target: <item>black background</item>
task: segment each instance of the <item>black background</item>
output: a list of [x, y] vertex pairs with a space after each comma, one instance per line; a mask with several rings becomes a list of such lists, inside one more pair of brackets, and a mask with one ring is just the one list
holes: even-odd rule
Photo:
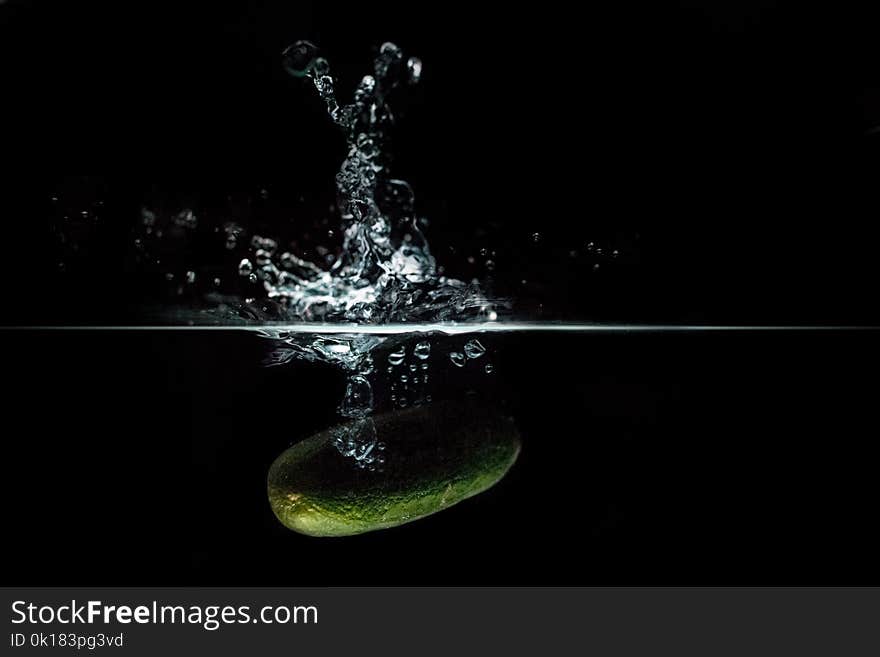
[[[533, 297], [524, 307], [536, 317], [647, 322], [876, 324], [875, 124], [880, 123], [871, 16], [861, 11], [822, 11], [767, 2], [489, 5], [445, 3], [112, 3], [9, 0], [0, 6], [2, 104], [4, 324], [135, 321], [153, 290], [130, 271], [124, 254], [141, 206], [156, 202], [219, 217], [231, 196], [250, 197], [267, 187], [286, 217], [302, 194], [307, 208], [333, 199], [333, 175], [345, 150], [316, 98], [282, 71], [278, 53], [298, 37], [320, 43], [346, 88], [363, 73], [375, 46], [390, 38], [426, 63], [422, 86], [399, 102], [405, 117], [395, 136], [396, 172], [413, 182], [438, 259], [452, 246], [501, 248], [496, 283], [501, 290]], [[94, 584], [875, 583], [870, 445], [876, 433], [875, 333], [609, 337], [566, 339], [512, 338], [498, 346], [499, 397], [514, 407], [526, 443], [520, 464], [496, 490], [428, 521], [348, 541], [311, 541], [286, 532], [270, 515], [262, 487], [266, 466], [288, 443], [332, 422], [343, 378], [321, 367], [261, 370], [259, 342], [242, 336], [4, 333], [6, 469], [10, 578], [19, 584]], [[105, 202], [87, 254], [60, 275], [52, 240], [53, 194], [72, 207]], [[565, 259], [588, 239], [621, 246], [625, 257], [598, 272]], [[524, 292], [514, 286], [523, 269], [542, 283]], [[538, 251], [524, 245], [535, 230], [546, 236]], [[465, 264], [449, 254], [451, 272]]]
[[[131, 321], [143, 300], [125, 275], [131, 228], [141, 207], [191, 207], [202, 217], [226, 209], [228, 196], [251, 198], [265, 187], [279, 204], [273, 228], [301, 212], [294, 199], [324, 206], [333, 200], [333, 176], [345, 150], [313, 91], [289, 77], [280, 66], [280, 50], [299, 37], [320, 43], [346, 93], [367, 69], [373, 48], [388, 38], [424, 60], [424, 83], [396, 103], [404, 117], [395, 134], [395, 173], [413, 182], [434, 250], [453, 274], [470, 277], [462, 257], [482, 247], [499, 250], [496, 291], [522, 297], [525, 312], [552, 318], [647, 321], [872, 323], [875, 318], [875, 140], [866, 132], [880, 123], [872, 19], [869, 10], [816, 8], [769, 2], [599, 3], [582, 10], [559, 2], [518, 7], [451, 3], [149, 2], [49, 2], [10, 0], [0, 7], [5, 176], [4, 275], [8, 282], [5, 324], [29, 315], [42, 321]], [[50, 196], [60, 196], [64, 214], [105, 202], [87, 256], [59, 276], [50, 227], [61, 219]], [[589, 240], [621, 246], [622, 263], [593, 274], [590, 263], [575, 268], [566, 257]], [[524, 247], [535, 230], [546, 236], [541, 251]], [[516, 287], [521, 277], [536, 281], [537, 290]]]

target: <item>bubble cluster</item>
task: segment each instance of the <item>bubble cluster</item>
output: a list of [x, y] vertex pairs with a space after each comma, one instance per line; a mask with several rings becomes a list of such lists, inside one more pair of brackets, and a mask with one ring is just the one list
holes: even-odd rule
[[344, 398], [339, 410], [340, 414], [346, 417], [353, 418], [365, 417], [372, 411], [373, 405], [373, 396], [372, 387], [366, 377], [360, 374], [357, 374], [350, 377], [348, 381]]
[[373, 471], [380, 471], [385, 462], [385, 444], [379, 440], [373, 420], [368, 417], [361, 417], [352, 422], [347, 423], [336, 428], [333, 434], [333, 445], [343, 457], [352, 458], [357, 468]]
[[[487, 348], [476, 338], [470, 338], [465, 343], [461, 351], [455, 350], [449, 352], [449, 359], [454, 366], [461, 368], [465, 367], [468, 362], [480, 359], [487, 353]], [[491, 363], [487, 363], [484, 367], [484, 371], [490, 375], [494, 371], [494, 367]]]

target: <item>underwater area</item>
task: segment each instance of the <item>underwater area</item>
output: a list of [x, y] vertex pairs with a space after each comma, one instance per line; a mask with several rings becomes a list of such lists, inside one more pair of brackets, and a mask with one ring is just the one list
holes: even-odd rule
[[[30, 566], [28, 578], [48, 582], [67, 580], [288, 585], [369, 584], [567, 584], [795, 582], [857, 582], [873, 553], [874, 482], [873, 439], [875, 393], [852, 370], [870, 379], [880, 363], [874, 333], [789, 332], [556, 334], [538, 331], [482, 336], [496, 371], [488, 376], [477, 361], [457, 369], [442, 352], [462, 348], [463, 336], [432, 336], [432, 404], [475, 404], [512, 419], [522, 446], [507, 475], [486, 491], [421, 520], [355, 536], [322, 539], [289, 530], [279, 522], [267, 500], [266, 479], [273, 462], [287, 449], [341, 421], [336, 408], [345, 391], [345, 375], [306, 360], [268, 369], [260, 364], [263, 343], [248, 332], [194, 331], [4, 332], [5, 377], [18, 383], [6, 393], [6, 417], [20, 429], [7, 438], [8, 463], [22, 464], [21, 485], [10, 493], [6, 523], [27, 530], [9, 544], [13, 562]], [[381, 433], [390, 468], [401, 436]], [[336, 456], [347, 477], [364, 475], [351, 457]]]

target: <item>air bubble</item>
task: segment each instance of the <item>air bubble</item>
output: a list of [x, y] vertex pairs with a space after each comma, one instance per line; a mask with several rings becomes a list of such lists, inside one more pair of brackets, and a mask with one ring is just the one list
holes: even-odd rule
[[449, 355], [451, 361], [455, 366], [460, 367], [464, 367], [466, 360], [465, 355], [459, 352], [453, 351]]
[[430, 354], [431, 346], [428, 341], [423, 341], [416, 344], [414, 351], [415, 356], [421, 360], [425, 360], [429, 358]]
[[397, 365], [401, 364], [404, 360], [406, 356], [405, 348], [402, 347], [391, 352], [388, 356], [388, 362], [392, 365]]
[[464, 345], [464, 351], [467, 357], [471, 359], [478, 359], [486, 353], [486, 348], [476, 339], [471, 339]]
[[349, 380], [347, 384], [345, 396], [339, 410], [340, 414], [347, 417], [364, 417], [369, 414], [372, 409], [373, 401], [373, 397], [372, 388], [368, 380], [363, 375], [354, 375]]

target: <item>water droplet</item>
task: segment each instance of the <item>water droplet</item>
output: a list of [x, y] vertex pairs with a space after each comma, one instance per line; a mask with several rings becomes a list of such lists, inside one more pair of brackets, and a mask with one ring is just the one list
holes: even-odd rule
[[541, 234], [538, 232], [534, 232], [531, 237], [532, 241], [536, 243], [540, 242], [542, 238]]
[[253, 265], [249, 259], [245, 258], [240, 261], [238, 268], [238, 271], [241, 276], [248, 276], [252, 274], [253, 270]]
[[178, 213], [174, 218], [174, 223], [179, 226], [191, 229], [197, 227], [197, 217], [191, 210], [187, 208]]
[[329, 74], [329, 63], [324, 57], [318, 57], [314, 59], [312, 65], [312, 69], [315, 75], [320, 76], [324, 76]]
[[409, 82], [412, 84], [416, 83], [420, 80], [422, 71], [422, 64], [421, 60], [415, 57], [410, 57], [407, 61], [407, 70], [409, 78]]
[[283, 64], [288, 73], [296, 77], [304, 77], [309, 74], [313, 63], [317, 55], [318, 49], [314, 44], [304, 40], [300, 40], [289, 46], [282, 52]]
[[486, 349], [475, 337], [467, 342], [464, 347], [464, 351], [467, 357], [471, 359], [478, 359], [486, 353]]
[[414, 351], [415, 356], [421, 360], [425, 360], [429, 358], [431, 346], [428, 341], [423, 341], [416, 344]]
[[277, 248], [277, 242], [273, 239], [258, 235], [254, 235], [251, 240], [251, 245], [257, 252], [262, 251], [267, 255], [271, 255]]
[[196, 273], [193, 271], [187, 271], [186, 274], [186, 281], [191, 284], [195, 282], [196, 277]]
[[488, 374], [493, 374], [495, 370], [494, 366], [490, 363], [487, 363], [484, 368], [484, 371]]
[[251, 274], [250, 274], [248, 278], [251, 283], [255, 283], [259, 280], [257, 274], [253, 273]]
[[451, 362], [458, 367], [464, 367], [466, 362], [466, 358], [464, 354], [458, 352], [452, 351], [449, 355]]
[[271, 263], [271, 256], [269, 252], [263, 249], [258, 249], [255, 255], [256, 265], [263, 267]]

